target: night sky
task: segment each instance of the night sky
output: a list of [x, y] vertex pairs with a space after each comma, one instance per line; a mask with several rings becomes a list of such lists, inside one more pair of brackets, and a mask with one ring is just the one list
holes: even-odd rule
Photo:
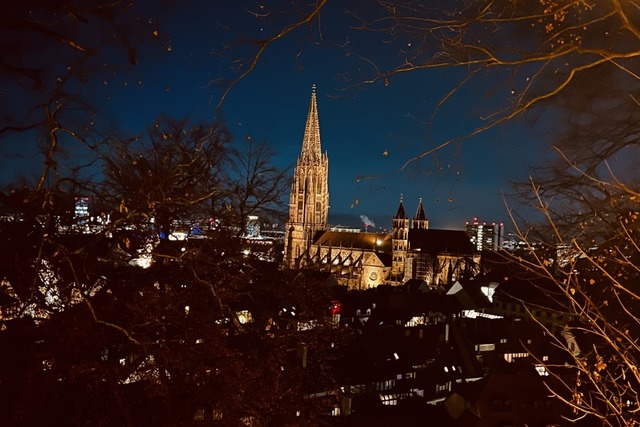
[[[408, 159], [450, 138], [464, 135], [482, 123], [481, 116], [491, 109], [495, 99], [486, 95], [495, 82], [478, 81], [466, 88], [446, 103], [431, 122], [430, 118], [438, 102], [466, 75], [463, 69], [443, 69], [409, 73], [382, 84], [356, 86], [370, 70], [366, 63], [334, 45], [348, 43], [349, 49], [374, 57], [383, 65], [397, 58], [398, 52], [385, 46], [377, 36], [348, 30], [349, 17], [344, 14], [341, 6], [330, 4], [322, 14], [322, 39], [316, 30], [310, 37], [308, 28], [299, 29], [269, 46], [255, 70], [233, 88], [218, 112], [230, 127], [236, 142], [248, 138], [268, 142], [277, 153], [276, 162], [281, 167], [293, 167], [300, 150], [312, 84], [317, 86], [322, 145], [329, 157], [330, 219], [337, 214], [367, 215], [379, 226], [388, 228], [402, 192], [407, 213], [413, 214], [421, 196], [432, 228], [460, 229], [474, 217], [487, 222], [509, 222], [502, 195], [511, 191], [509, 180], [526, 178], [528, 165], [538, 160], [535, 149], [542, 137], [525, 124], [516, 122], [460, 143], [455, 143], [433, 156], [429, 156], [400, 170]], [[113, 126], [130, 133], [142, 132], [160, 114], [210, 121], [214, 119], [224, 83], [234, 76], [229, 58], [244, 53], [242, 45], [227, 52], [227, 59], [217, 56], [226, 42], [237, 39], [239, 29], [250, 38], [270, 31], [269, 26], [251, 16], [240, 2], [225, 2], [222, 10], [218, 2], [202, 2], [190, 8], [154, 2], [153, 16], [162, 23], [159, 43], [139, 50], [140, 62], [132, 69], [95, 84], [93, 98]], [[10, 181], [41, 159], [33, 154], [33, 143], [24, 136], [2, 146], [3, 182]], [[338, 77], [346, 71], [351, 77], [346, 83]]]

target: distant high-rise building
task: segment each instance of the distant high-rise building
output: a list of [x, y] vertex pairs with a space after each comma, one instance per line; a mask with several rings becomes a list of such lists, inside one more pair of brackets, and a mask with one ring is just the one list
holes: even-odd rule
[[259, 217], [254, 215], [249, 215], [247, 221], [245, 233], [245, 237], [252, 238], [261, 238], [261, 229], [259, 219]]
[[481, 223], [475, 217], [472, 222], [466, 222], [466, 230], [470, 237], [472, 243], [478, 251], [487, 250], [491, 250], [495, 251], [501, 248], [502, 244], [504, 229], [503, 223]]
[[89, 216], [89, 209], [90, 197], [76, 197], [75, 200], [74, 218], [77, 220], [86, 221]]

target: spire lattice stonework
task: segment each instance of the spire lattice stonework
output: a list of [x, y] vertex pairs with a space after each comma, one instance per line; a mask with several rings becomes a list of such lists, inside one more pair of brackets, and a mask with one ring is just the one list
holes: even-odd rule
[[319, 121], [316, 96], [316, 88], [313, 84], [311, 97], [303, 139], [302, 149], [300, 159], [303, 163], [316, 165], [320, 163], [322, 158], [321, 147]]

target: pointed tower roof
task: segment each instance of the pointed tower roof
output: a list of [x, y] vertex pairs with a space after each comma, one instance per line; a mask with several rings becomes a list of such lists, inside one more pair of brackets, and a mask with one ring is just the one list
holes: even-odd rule
[[400, 201], [398, 209], [394, 219], [406, 219], [406, 216], [403, 204], [403, 196], [401, 193], [400, 197]]
[[313, 84], [306, 125], [303, 140], [301, 155], [302, 163], [319, 164], [321, 160], [321, 150], [320, 131], [316, 95], [316, 86]]
[[416, 214], [414, 219], [422, 221], [422, 220], [426, 220], [426, 217], [423, 206], [422, 198], [419, 198], [419, 204], [417, 209]]

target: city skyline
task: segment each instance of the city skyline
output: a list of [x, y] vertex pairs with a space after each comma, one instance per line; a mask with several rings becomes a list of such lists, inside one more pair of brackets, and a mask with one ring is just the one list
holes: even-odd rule
[[[532, 134], [524, 124], [515, 123], [447, 147], [404, 168], [406, 161], [448, 139], [467, 135], [482, 121], [480, 104], [487, 101], [486, 87], [472, 85], [439, 108], [437, 103], [463, 79], [464, 70], [451, 69], [417, 72], [395, 78], [386, 84], [361, 85], [359, 80], [340, 81], [338, 77], [348, 69], [363, 66], [331, 43], [311, 43], [298, 33], [270, 46], [253, 71], [234, 86], [217, 112], [216, 107], [222, 91], [217, 81], [234, 77], [227, 63], [211, 53], [236, 36], [228, 34], [223, 24], [245, 25], [247, 11], [239, 7], [217, 12], [217, 20], [212, 23], [207, 14], [163, 3], [155, 13], [162, 24], [160, 34], [170, 39], [170, 52], [159, 52], [158, 45], [140, 49], [140, 62], [129, 72], [94, 82], [90, 88], [93, 98], [111, 126], [126, 135], [142, 133], [161, 114], [209, 122], [218, 117], [227, 123], [237, 144], [249, 138], [266, 142], [276, 151], [275, 164], [282, 168], [293, 167], [303, 136], [308, 97], [313, 83], [317, 88], [322, 143], [330, 158], [329, 179], [329, 215], [364, 215], [387, 228], [402, 193], [410, 210], [423, 197], [426, 213], [436, 228], [464, 228], [464, 222], [476, 217], [484, 221], [510, 223], [501, 194], [511, 191], [509, 180], [526, 178], [526, 166], [537, 159]], [[36, 134], [23, 134], [12, 137], [12, 143], [3, 148], [3, 185], [38, 168], [43, 158], [34, 154]], [[345, 19], [340, 9], [330, 4], [323, 10], [327, 40], [354, 36], [339, 33]], [[255, 28], [241, 27], [251, 34]], [[429, 121], [436, 108], [439, 114]]]
[[0, 141], [0, 392], [2, 425], [386, 425], [535, 425], [637, 425], [640, 420], [640, 326], [638, 285], [640, 281], [639, 102], [633, 94], [640, 78], [640, 10], [634, 2], [375, 1], [259, 1], [209, 2], [68, 0], [49, 2], [7, 2], [0, 27]]

